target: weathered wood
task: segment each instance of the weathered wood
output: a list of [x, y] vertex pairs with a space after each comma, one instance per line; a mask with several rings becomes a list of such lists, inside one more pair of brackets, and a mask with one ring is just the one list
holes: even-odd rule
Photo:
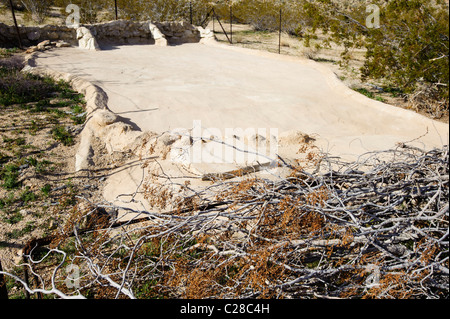
[[202, 181], [213, 181], [226, 180], [238, 177], [242, 177], [242, 176], [258, 172], [271, 165], [271, 163], [267, 163], [265, 164], [259, 164], [251, 166], [249, 166], [239, 169], [226, 172], [222, 173], [214, 173], [204, 174], [202, 178]]

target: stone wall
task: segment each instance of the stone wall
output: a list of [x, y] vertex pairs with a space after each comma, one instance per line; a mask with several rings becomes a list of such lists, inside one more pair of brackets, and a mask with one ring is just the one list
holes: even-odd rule
[[[116, 21], [87, 25], [81, 25], [91, 31], [92, 34], [96, 39], [100, 46], [131, 44], [156, 44], [160, 43], [169, 44], [194, 43], [214, 37], [212, 32], [185, 22], [160, 22], [152, 23], [149, 21], [144, 21], [138, 22], [126, 20], [118, 20]], [[23, 44], [27, 46], [35, 45], [45, 40], [58, 41], [63, 41], [78, 46], [78, 42], [76, 29], [65, 26], [47, 25], [39, 27], [28, 27], [22, 26], [19, 28]], [[15, 26], [10, 26], [0, 23], [0, 46], [17, 46], [17, 41]]]
[[[77, 46], [78, 42], [76, 36], [76, 30], [65, 26], [49, 25], [37, 26], [30, 27], [24, 26], [20, 26], [19, 29], [23, 45], [28, 46], [37, 45], [37, 44], [46, 40], [57, 41], [63, 41]], [[15, 27], [0, 23], [0, 46], [12, 47], [18, 45], [17, 35]]]
[[89, 25], [83, 25], [90, 30], [92, 34], [96, 39], [100, 46], [110, 45], [133, 44], [154, 44], [155, 42], [149, 27], [149, 22], [136, 22], [125, 20], [118, 20], [105, 23], [101, 23]]
[[[183, 21], [175, 22], [160, 22], [142, 21], [138, 22], [126, 20], [118, 20], [105, 23], [101, 23], [83, 26], [88, 28], [101, 46], [111, 44], [155, 44], [155, 41], [162, 37], [166, 39], [167, 43], [173, 45], [185, 43], [197, 43], [206, 38], [212, 37], [212, 33], [200, 27], [196, 27]], [[152, 27], [156, 27], [158, 30], [152, 30]]]
[[179, 22], [160, 22], [154, 23], [164, 35], [167, 40], [169, 44], [194, 43], [200, 42], [203, 39], [212, 36], [212, 32], [208, 32], [200, 27], [196, 27], [188, 23], [183, 21]]

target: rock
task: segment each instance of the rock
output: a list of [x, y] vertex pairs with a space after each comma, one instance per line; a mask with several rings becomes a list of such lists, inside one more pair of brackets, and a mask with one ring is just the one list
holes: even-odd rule
[[30, 54], [35, 52], [38, 51], [39, 51], [37, 46], [33, 46], [31, 47], [26, 50], [26, 54]]
[[57, 42], [56, 45], [57, 48], [67, 47], [71, 47], [72, 46], [68, 43], [64, 41], [61, 41], [61, 40]]
[[214, 33], [209, 29], [205, 29], [200, 26], [201, 27], [197, 27], [197, 29], [199, 32], [200, 42], [203, 43], [213, 40], [214, 40]]
[[176, 135], [168, 133], [164, 133], [162, 137], [160, 138], [161, 142], [163, 142], [164, 145], [169, 146], [173, 144], [178, 140], [182, 137], [181, 136], [177, 134]]
[[77, 152], [75, 156], [75, 171], [78, 172], [87, 169], [92, 165], [93, 150], [91, 145], [92, 133], [90, 130], [83, 130], [81, 133], [80, 144]]
[[41, 42], [37, 45], [37, 48], [39, 51], [43, 51], [47, 49], [47, 47], [51, 45], [51, 41], [50, 40], [46, 40]]
[[76, 35], [79, 42], [79, 47], [86, 50], [93, 50], [97, 51], [101, 49], [100, 48], [94, 36], [91, 32], [90, 30], [85, 27], [81, 27], [77, 29], [77, 35]]
[[155, 41], [155, 45], [162, 46], [167, 46], [167, 41], [165, 37], [161, 31], [159, 30], [157, 26], [151, 23], [149, 23], [149, 27], [152, 37]]
[[51, 40], [58, 40], [59, 38], [59, 34], [56, 32], [51, 32], [48, 34], [48, 38]]
[[32, 31], [28, 33], [27, 34], [27, 38], [32, 41], [35, 41], [39, 39], [41, 35], [39, 30], [34, 30], [36, 31]]
[[33, 213], [27, 210], [23, 209], [19, 211], [20, 214], [24, 216], [29, 215], [30, 215]]
[[112, 124], [116, 122], [117, 120], [117, 116], [113, 113], [109, 111], [103, 110], [99, 111], [97, 111], [93, 116], [91, 120], [94, 123], [102, 127], [104, 127]]
[[203, 27], [199, 26], [200, 27], [197, 27], [198, 32], [199, 30], [199, 34], [201, 38], [205, 38], [214, 37], [214, 36], [213, 32], [209, 29], [204, 29]]

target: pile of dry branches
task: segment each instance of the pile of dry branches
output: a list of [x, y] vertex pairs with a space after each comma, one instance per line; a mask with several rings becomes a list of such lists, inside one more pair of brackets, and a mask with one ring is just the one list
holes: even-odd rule
[[[121, 298], [423, 298], [448, 298], [449, 168], [448, 148], [425, 151], [401, 144], [397, 149], [366, 154], [357, 161], [349, 163], [323, 154], [315, 154], [316, 171], [312, 172], [301, 166], [290, 167], [290, 177], [274, 180], [243, 176], [240, 180], [217, 181], [202, 189], [193, 189], [188, 183], [178, 185], [182, 192], [172, 193], [167, 182], [147, 195], [155, 211], [139, 211], [121, 208], [133, 217], [130, 221], [118, 222], [111, 213], [119, 208], [108, 205], [85, 205], [84, 209], [76, 208], [64, 231], [53, 238], [49, 247], [29, 251], [27, 268], [33, 272], [38, 289], [27, 285], [29, 291], [56, 295], [60, 297]], [[101, 223], [91, 223], [95, 216], [109, 217]], [[79, 270], [74, 278], [73, 265]]]

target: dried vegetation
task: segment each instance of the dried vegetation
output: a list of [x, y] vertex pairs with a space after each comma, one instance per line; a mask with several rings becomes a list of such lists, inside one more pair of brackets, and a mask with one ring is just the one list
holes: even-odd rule
[[[425, 151], [400, 144], [396, 150], [366, 154], [356, 162], [348, 163], [308, 149], [312, 159], [291, 167], [292, 175], [276, 181], [249, 176], [227, 181], [216, 181], [201, 189], [194, 189], [187, 183], [180, 185], [184, 191], [172, 192], [168, 186], [147, 185], [147, 197], [154, 207], [149, 212], [104, 205], [87, 204], [85, 200], [75, 208], [65, 227], [48, 240], [46, 248], [30, 249], [28, 266], [37, 276], [37, 282], [44, 293], [97, 298], [448, 298], [448, 221], [449, 213], [448, 194], [448, 148]], [[78, 289], [68, 289], [65, 269], [70, 265], [78, 265], [81, 275]], [[118, 220], [115, 214], [119, 209], [129, 220]]]

